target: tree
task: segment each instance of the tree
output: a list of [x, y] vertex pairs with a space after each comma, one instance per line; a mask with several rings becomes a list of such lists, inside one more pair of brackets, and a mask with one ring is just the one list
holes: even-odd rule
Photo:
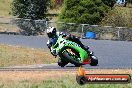
[[111, 7], [111, 10], [112, 8], [116, 2], [116, 0], [102, 0], [103, 3], [110, 7]]
[[64, 0], [64, 4], [63, 8], [59, 17], [60, 21], [68, 22], [83, 23], [94, 24], [98, 24], [104, 16], [104, 15], [108, 10], [109, 7], [106, 5], [100, 0]]
[[128, 2], [132, 4], [132, 0], [128, 0]]
[[[36, 24], [38, 23], [34, 20], [41, 19], [45, 19], [46, 17], [47, 7], [48, 9], [49, 4], [49, 0], [13, 0], [12, 5], [12, 13], [13, 15], [18, 17], [21, 18], [25, 18], [23, 19], [17, 19], [13, 20], [16, 25], [21, 29], [22, 34], [31, 35], [36, 35], [41, 33], [44, 32], [45, 28], [46, 28], [44, 24], [43, 25], [41, 24]], [[29, 19], [30, 20], [25, 20], [25, 19]], [[41, 27], [42, 26], [44, 27]]]
[[57, 8], [61, 6], [62, 6], [64, 0], [50, 0], [50, 8], [52, 9]]
[[17, 16], [21, 18], [37, 19], [42, 19], [46, 17], [46, 14], [45, 14], [47, 11], [48, 4], [49, 0], [13, 0], [12, 5], [12, 14], [15, 16]]
[[128, 3], [132, 4], [132, 0], [127, 0], [127, 4]]

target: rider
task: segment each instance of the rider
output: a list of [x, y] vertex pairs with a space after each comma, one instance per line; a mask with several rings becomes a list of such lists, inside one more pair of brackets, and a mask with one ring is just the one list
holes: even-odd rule
[[[48, 42], [47, 43], [48, 48], [51, 50], [51, 46], [55, 44], [59, 36], [61, 35], [65, 36], [65, 38], [71, 41], [75, 42], [81, 46], [81, 48], [82, 48], [88, 52], [88, 53], [91, 51], [87, 50], [90, 48], [87, 46], [83, 45], [79, 39], [80, 38], [78, 38], [75, 36], [70, 34], [66, 34], [62, 32], [59, 33], [59, 31], [58, 33], [55, 27], [49, 27], [47, 30], [47, 34], [49, 38]], [[52, 52], [53, 55], [57, 55], [56, 54]]]

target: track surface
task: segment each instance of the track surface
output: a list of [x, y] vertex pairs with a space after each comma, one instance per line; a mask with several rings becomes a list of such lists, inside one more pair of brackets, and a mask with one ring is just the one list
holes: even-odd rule
[[[92, 69], [95, 68], [132, 68], [132, 42], [124, 41], [118, 41], [102, 40], [96, 40], [82, 39], [81, 41], [86, 45], [90, 46], [90, 50], [95, 52], [95, 54], [99, 59], [99, 65], [93, 67], [89, 65], [86, 65], [83, 67]], [[7, 35], [1, 34], [0, 37], [0, 44], [4, 44], [15, 45], [27, 47], [34, 48], [38, 48], [47, 49], [46, 43], [48, 38], [47, 38], [43, 36], [30, 36], [14, 35]], [[28, 66], [25, 68], [29, 67], [34, 68], [53, 69], [62, 69], [56, 65], [58, 64], [43, 64], [41, 65]], [[70, 64], [66, 67], [64, 68], [68, 69], [71, 69], [76, 68], [72, 65]]]

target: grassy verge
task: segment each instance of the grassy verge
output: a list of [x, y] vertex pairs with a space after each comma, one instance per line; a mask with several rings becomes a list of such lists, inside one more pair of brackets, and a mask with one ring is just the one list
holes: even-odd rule
[[19, 29], [20, 30], [16, 25], [8, 24], [0, 24], [0, 32], [14, 32], [19, 33]]
[[[132, 82], [128, 84], [86, 84], [81, 86], [78, 84], [77, 84], [76, 80], [76, 76], [77, 72], [75, 71], [45, 71], [37, 72], [39, 71], [27, 72], [21, 72], [17, 71], [19, 72], [0, 72], [0, 88], [132, 88]], [[119, 72], [122, 73], [120, 71], [118, 72], [118, 71], [114, 71], [114, 74], [115, 73], [119, 73]], [[94, 71], [96, 72], [100, 70], [96, 70], [92, 70], [93, 73]], [[108, 71], [112, 73], [113, 71], [110, 70], [107, 70], [108, 73]], [[92, 71], [87, 71], [90, 73]], [[105, 71], [104, 73], [106, 73]]]
[[8, 14], [11, 12], [10, 6], [12, 5], [10, 5], [13, 0], [0, 0], [0, 17], [10, 17], [12, 15]]
[[1, 45], [0, 46], [0, 67], [11, 66], [26, 65], [37, 64], [52, 63], [56, 62], [57, 59], [56, 59], [52, 56], [48, 50], [39, 49], [27, 48], [15, 46]]

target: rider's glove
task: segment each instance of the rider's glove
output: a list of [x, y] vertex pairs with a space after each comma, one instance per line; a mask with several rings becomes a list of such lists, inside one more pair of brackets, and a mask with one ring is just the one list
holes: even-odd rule
[[89, 46], [83, 46], [88, 50], [89, 50]]
[[49, 44], [47, 44], [47, 45], [50, 50], [51, 45]]
[[54, 56], [57, 56], [58, 54], [56, 51], [56, 50], [51, 47], [50, 52], [51, 50], [51, 54]]
[[48, 39], [47, 45], [50, 50], [51, 47], [51, 43]]

